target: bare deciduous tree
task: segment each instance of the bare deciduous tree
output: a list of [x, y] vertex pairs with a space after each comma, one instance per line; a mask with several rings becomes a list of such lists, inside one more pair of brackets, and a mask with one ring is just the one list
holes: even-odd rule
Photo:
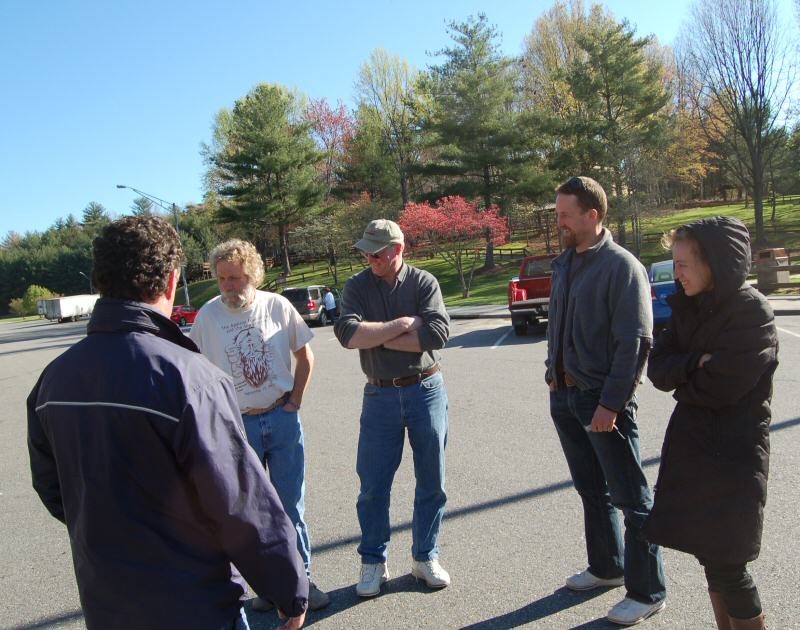
[[786, 101], [794, 75], [789, 48], [780, 25], [773, 0], [698, 0], [692, 9], [690, 18], [683, 30], [678, 49], [679, 64], [694, 85], [691, 91], [705, 134], [718, 145], [728, 161], [731, 171], [744, 189], [751, 191], [754, 206], [757, 241], [764, 241], [763, 206], [765, 171], [771, 149], [770, 137]]

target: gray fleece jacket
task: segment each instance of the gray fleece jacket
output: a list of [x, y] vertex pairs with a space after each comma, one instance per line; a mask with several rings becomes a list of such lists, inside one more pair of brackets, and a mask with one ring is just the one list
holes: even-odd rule
[[553, 273], [548, 319], [548, 347], [545, 378], [548, 383], [556, 380], [555, 368], [559, 349], [563, 343], [563, 367], [581, 390], [600, 389], [600, 404], [613, 411], [620, 411], [632, 397], [652, 344], [652, 308], [647, 271], [632, 254], [614, 242], [610, 232], [604, 227], [600, 241], [585, 252], [585, 258], [570, 283], [569, 274], [574, 248], [567, 249], [552, 262]]

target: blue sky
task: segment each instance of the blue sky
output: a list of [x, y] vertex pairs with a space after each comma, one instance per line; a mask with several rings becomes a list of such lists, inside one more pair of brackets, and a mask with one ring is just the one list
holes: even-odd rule
[[[537, 17], [551, 6], [552, 2], [509, 0], [479, 3], [468, 0], [407, 0], [401, 3], [378, 0], [300, 1], [101, 0], [0, 0], [0, 239], [10, 231], [42, 231], [71, 212], [78, 218], [89, 201], [100, 201], [113, 216], [127, 212], [135, 195], [114, 186], [122, 183], [179, 204], [201, 201], [203, 165], [199, 145], [209, 141], [214, 115], [261, 82], [281, 83], [313, 97], [354, 104], [353, 87], [359, 69], [374, 48], [382, 47], [423, 69], [436, 61], [427, 54], [449, 44], [445, 22], [484, 12], [502, 35], [502, 47], [507, 54], [518, 54]], [[672, 43], [688, 10], [689, 0], [670, 1], [612, 0], [605, 3], [618, 18], [627, 18], [641, 35], [654, 33], [662, 43]], [[780, 0], [782, 13], [791, 21], [790, 0]]]

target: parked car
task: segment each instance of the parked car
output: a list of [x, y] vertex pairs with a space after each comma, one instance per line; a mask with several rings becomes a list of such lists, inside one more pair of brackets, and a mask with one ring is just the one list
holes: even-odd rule
[[335, 300], [337, 317], [339, 312], [341, 301], [341, 296], [339, 290], [335, 288], [327, 287], [323, 285], [311, 285], [304, 287], [289, 287], [282, 290], [280, 294], [289, 300], [304, 320], [309, 323], [317, 323], [322, 326], [328, 325], [329, 319], [322, 302], [323, 294], [323, 289], [328, 288], [333, 292]]
[[671, 317], [671, 308], [667, 302], [667, 298], [671, 295], [675, 293], [677, 288], [674, 277], [674, 264], [672, 259], [656, 262], [651, 264], [649, 273], [649, 277], [651, 285], [651, 292], [654, 327], [658, 328], [664, 326]]
[[171, 316], [171, 320], [182, 326], [186, 326], [188, 324], [193, 324], [197, 315], [197, 309], [191, 306], [185, 305], [174, 305]]

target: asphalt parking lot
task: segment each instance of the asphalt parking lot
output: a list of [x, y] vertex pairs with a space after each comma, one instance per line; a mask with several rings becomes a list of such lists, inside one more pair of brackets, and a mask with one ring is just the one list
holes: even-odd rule
[[[356, 352], [341, 349], [330, 328], [314, 328], [315, 373], [302, 410], [307, 446], [307, 519], [312, 539], [312, 566], [315, 581], [332, 595], [331, 607], [308, 616], [308, 627], [381, 629], [410, 628], [611, 628], [603, 616], [624, 593], [619, 588], [578, 594], [563, 589], [564, 577], [585, 567], [582, 515], [548, 412], [548, 395], [542, 379], [545, 342], [541, 334], [516, 337], [506, 319], [454, 320], [443, 364], [450, 402], [447, 484], [449, 499], [441, 540], [441, 561], [454, 578], [451, 588], [429, 593], [410, 576], [410, 524], [414, 482], [409, 448], [395, 480], [391, 515], [393, 530], [389, 564], [391, 578], [380, 598], [364, 601], [355, 596], [354, 586], [358, 576], [355, 457], [362, 378]], [[24, 400], [45, 364], [83, 336], [86, 322], [63, 324], [33, 321], [0, 325], [0, 549], [2, 555], [0, 629], [83, 628], [65, 528], [49, 516], [30, 487], [25, 436]], [[773, 409], [772, 463], [762, 556], [751, 568], [761, 591], [769, 628], [800, 628], [795, 618], [800, 606], [800, 525], [795, 512], [800, 501], [799, 467], [800, 415], [797, 401], [800, 336], [800, 316], [780, 317], [781, 364], [776, 375]], [[713, 624], [701, 570], [692, 558], [666, 550], [665, 561], [668, 583], [667, 608], [642, 626], [649, 628], [710, 628]], [[655, 480], [662, 437], [673, 400], [646, 383], [639, 389], [642, 454], [650, 481]], [[248, 617], [254, 630], [278, 627], [275, 613], [254, 613], [247, 605]]]

